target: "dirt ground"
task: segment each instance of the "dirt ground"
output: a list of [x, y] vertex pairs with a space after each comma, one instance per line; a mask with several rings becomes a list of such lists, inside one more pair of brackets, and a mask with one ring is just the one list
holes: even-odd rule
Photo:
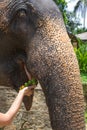
[[[20, 109], [20, 110], [17, 115], [13, 121], [11, 125], [8, 126], [1, 129], [0, 130], [52, 130], [50, 123], [48, 111], [48, 109], [46, 105], [44, 95], [40, 86], [38, 84], [38, 86], [35, 90], [34, 98], [33, 101], [33, 105], [30, 111], [28, 113], [25, 109], [23, 103], [22, 105]], [[0, 86], [0, 112], [6, 112], [9, 108], [14, 100], [17, 94], [15, 91], [16, 90], [11, 89], [7, 87]]]
[[[23, 105], [23, 103], [21, 108], [20, 110], [12, 123], [12, 124], [7, 127], [5, 127], [1, 130], [52, 130], [50, 124], [48, 111], [45, 101], [44, 95], [41, 88], [40, 87], [39, 85], [35, 90], [34, 98], [33, 101], [33, 105], [30, 111], [28, 113], [25, 109]], [[0, 111], [2, 112], [6, 112], [9, 108], [11, 104], [14, 100], [17, 94], [14, 90], [12, 90], [6, 87], [1, 86], [0, 89]]]

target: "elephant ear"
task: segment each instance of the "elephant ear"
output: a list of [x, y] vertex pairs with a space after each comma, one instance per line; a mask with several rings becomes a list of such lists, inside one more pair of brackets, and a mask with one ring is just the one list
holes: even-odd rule
[[23, 101], [24, 104], [27, 111], [29, 111], [32, 106], [32, 104], [34, 92], [33, 93], [31, 96], [24, 96]]

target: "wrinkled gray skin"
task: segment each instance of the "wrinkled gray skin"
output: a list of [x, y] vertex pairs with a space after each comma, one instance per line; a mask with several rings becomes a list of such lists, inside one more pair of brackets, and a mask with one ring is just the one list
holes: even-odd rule
[[[60, 12], [58, 8], [52, 0], [2, 0], [0, 3], [0, 85], [13, 86], [17, 91], [19, 87], [23, 83], [28, 80], [26, 74], [22, 65], [22, 62], [24, 62], [32, 76], [39, 80], [46, 98], [46, 102], [48, 107], [52, 128], [54, 130], [85, 130], [84, 117], [84, 104], [82, 87], [80, 79], [80, 75], [77, 61], [71, 44], [64, 25], [63, 19]], [[26, 98], [25, 105], [27, 100], [31, 103], [32, 97], [30, 99]], [[28, 106], [28, 110], [31, 106], [31, 104]]]

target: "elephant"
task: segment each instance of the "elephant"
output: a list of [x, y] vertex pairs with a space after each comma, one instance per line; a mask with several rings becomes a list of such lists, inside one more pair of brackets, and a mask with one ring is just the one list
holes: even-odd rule
[[[58, 7], [53, 0], [1, 0], [0, 3], [0, 85], [10, 86], [9, 87], [13, 86], [14, 89], [18, 91], [20, 86], [25, 83], [28, 79], [27, 75], [25, 71], [24, 66], [26, 66], [28, 73], [37, 80], [38, 80], [41, 86], [45, 96], [46, 102], [48, 108], [51, 124], [53, 130], [85, 130], [84, 111], [84, 100], [82, 84], [81, 82], [78, 62], [72, 45], [69, 37], [66, 30], [63, 19], [62, 15]], [[28, 110], [31, 108], [34, 94], [30, 97], [24, 97], [24, 101], [26, 109]]]

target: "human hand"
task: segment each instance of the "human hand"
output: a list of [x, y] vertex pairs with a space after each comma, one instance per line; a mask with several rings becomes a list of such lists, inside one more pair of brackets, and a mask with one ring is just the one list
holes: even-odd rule
[[22, 93], [27, 96], [31, 96], [33, 93], [35, 86], [36, 85], [31, 85], [33, 86], [25, 87], [21, 90], [20, 91], [20, 92], [24, 92]]

